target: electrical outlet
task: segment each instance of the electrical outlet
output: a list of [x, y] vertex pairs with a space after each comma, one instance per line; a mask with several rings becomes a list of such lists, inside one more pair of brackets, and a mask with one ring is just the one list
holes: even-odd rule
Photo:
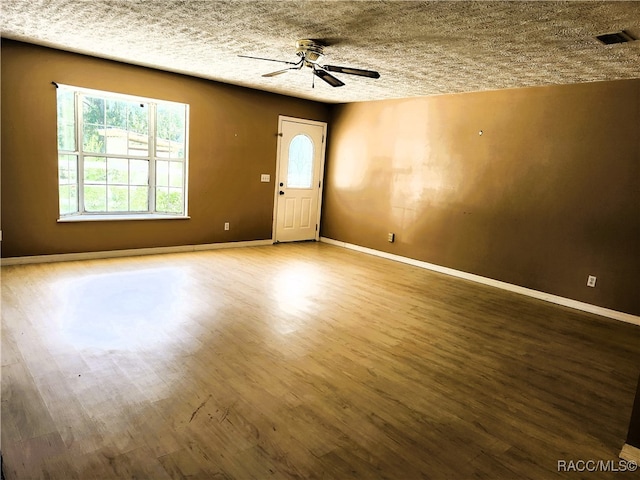
[[389, 234], [388, 232], [388, 240], [391, 244], [392, 243], [395, 241], [395, 234], [390, 232]]
[[224, 225], [224, 230], [226, 231], [230, 230], [230, 226], [229, 222], [225, 222]]
[[597, 278], [598, 277], [590, 275], [588, 276], [587, 285], [589, 287], [595, 287]]

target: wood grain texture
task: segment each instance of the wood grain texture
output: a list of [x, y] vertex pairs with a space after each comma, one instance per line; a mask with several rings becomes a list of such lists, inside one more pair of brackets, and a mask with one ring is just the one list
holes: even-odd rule
[[[209, 479], [375, 478], [400, 479], [551, 479], [572, 475], [556, 471], [558, 460], [616, 460], [627, 431], [640, 365], [640, 331], [638, 327], [326, 244], [308, 243], [191, 253], [2, 267], [2, 449], [6, 479], [204, 478]], [[599, 472], [598, 478], [633, 478], [629, 474]]]

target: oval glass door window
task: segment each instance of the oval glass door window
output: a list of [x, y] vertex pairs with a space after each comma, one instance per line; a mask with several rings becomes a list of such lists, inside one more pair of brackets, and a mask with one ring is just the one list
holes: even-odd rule
[[292, 140], [289, 146], [289, 152], [287, 178], [287, 188], [311, 188], [313, 177], [313, 143], [309, 137], [302, 134], [297, 134]]

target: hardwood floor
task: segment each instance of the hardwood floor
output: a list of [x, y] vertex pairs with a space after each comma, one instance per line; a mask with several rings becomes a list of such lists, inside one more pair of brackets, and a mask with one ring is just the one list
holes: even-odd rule
[[2, 267], [2, 451], [6, 479], [99, 479], [122, 478], [282, 479], [303, 478], [346, 479], [465, 479], [638, 478], [628, 473], [558, 472], [558, 461], [616, 460], [627, 432], [640, 365], [640, 328], [635, 326], [325, 244], [306, 243], [169, 255]]

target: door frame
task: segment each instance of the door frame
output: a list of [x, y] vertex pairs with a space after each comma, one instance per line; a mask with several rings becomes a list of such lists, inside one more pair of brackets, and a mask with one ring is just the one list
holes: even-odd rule
[[327, 123], [319, 121], [279, 115], [278, 124], [276, 160], [275, 180], [274, 185], [274, 204], [272, 228], [272, 242], [276, 244], [276, 231], [279, 195], [280, 171], [280, 161], [282, 149], [282, 140], [283, 136], [282, 129], [283, 122], [286, 121], [322, 127], [321, 155], [319, 177], [317, 223], [318, 227], [315, 234], [315, 241], [319, 241], [320, 235], [320, 227], [322, 203], [324, 183], [324, 173], [326, 149], [327, 137]]

